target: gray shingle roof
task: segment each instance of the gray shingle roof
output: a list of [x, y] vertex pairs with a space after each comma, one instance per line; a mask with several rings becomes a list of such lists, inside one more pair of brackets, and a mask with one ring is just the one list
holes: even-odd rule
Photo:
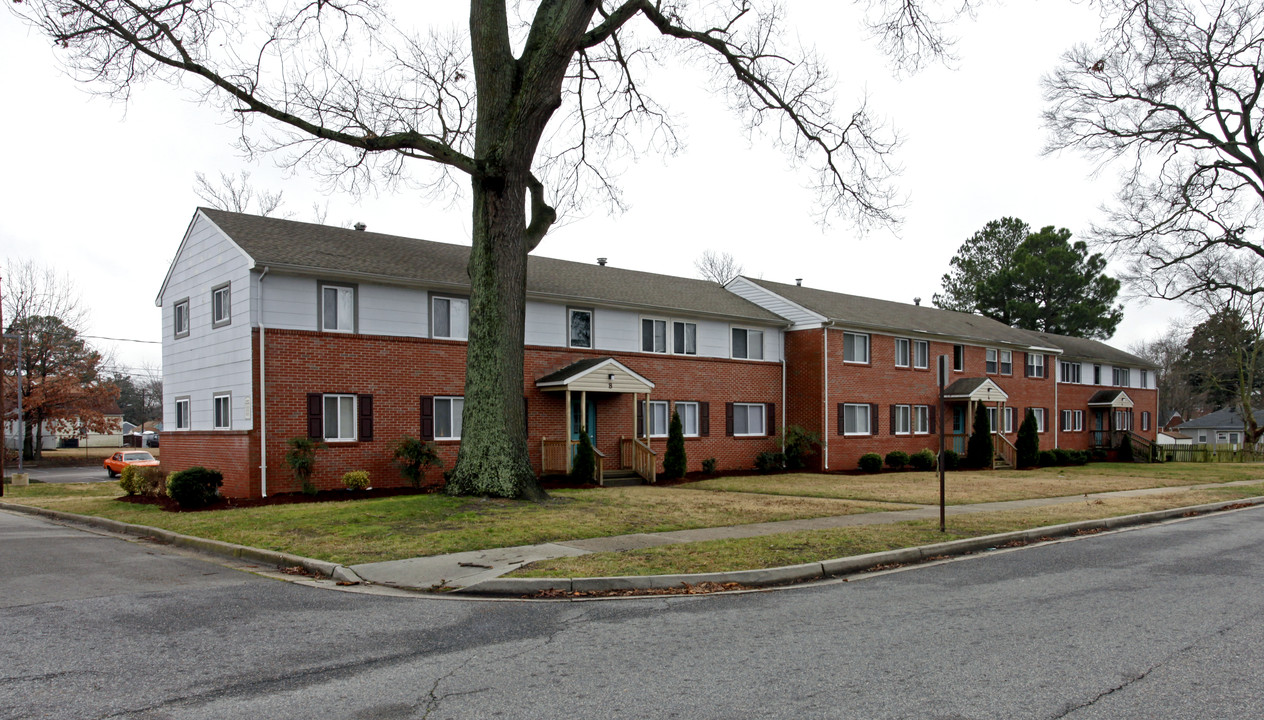
[[[1222, 408], [1204, 416], [1187, 421], [1177, 426], [1182, 431], [1193, 429], [1210, 429], [1225, 428], [1242, 429], [1245, 424], [1239, 411], [1235, 408]], [[1257, 423], [1264, 426], [1264, 410], [1252, 411]]]
[[541, 377], [536, 380], [537, 384], [546, 384], [562, 381], [608, 361], [615, 360], [611, 357], [597, 357], [593, 358], [582, 359]]
[[1089, 399], [1087, 405], [1101, 405], [1112, 404], [1122, 396], [1126, 395], [1125, 390], [1098, 390]]
[[[378, 277], [406, 284], [469, 288], [467, 265], [470, 247], [295, 221], [198, 208], [261, 266], [309, 272]], [[552, 297], [572, 302], [621, 305], [728, 317], [782, 326], [784, 319], [728, 291], [713, 282], [534, 256], [528, 258], [527, 293], [536, 298]]]
[[836, 322], [854, 327], [924, 333], [989, 343], [1002, 343], [1025, 347], [1052, 347], [1041, 343], [1035, 335], [982, 316], [930, 307], [877, 299], [773, 282], [760, 279], [746, 278], [752, 282]]
[[1040, 338], [1040, 342], [1048, 346], [1057, 347], [1063, 350], [1064, 357], [1089, 360], [1099, 360], [1114, 364], [1151, 368], [1158, 366], [1137, 356], [1097, 340], [1048, 333], [1030, 332]]

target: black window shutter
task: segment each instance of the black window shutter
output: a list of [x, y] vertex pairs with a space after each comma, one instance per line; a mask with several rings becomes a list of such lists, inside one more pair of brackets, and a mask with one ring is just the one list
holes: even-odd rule
[[[889, 406], [890, 414], [890, 429], [889, 427], [890, 434], [895, 435], [896, 433], [896, 407], [893, 403], [893, 405]], [[876, 429], [875, 432], [876, 435]]]
[[871, 417], [871, 435], [877, 435], [879, 431], [879, 405], [875, 403], [870, 405]]
[[937, 434], [937, 410], [936, 406], [928, 406], [928, 432], [932, 434]]
[[307, 434], [310, 439], [323, 439], [323, 396], [318, 393], [309, 393], [307, 396]]
[[645, 401], [636, 401], [636, 423], [635, 434], [637, 438], [643, 438], [645, 435], [644, 427], [645, 428], [644, 420], [645, 410]]
[[700, 437], [709, 437], [709, 402], [698, 402], [698, 428]]
[[734, 436], [734, 403], [726, 403], [726, 436]]
[[434, 419], [434, 396], [421, 396], [420, 401], [420, 439], [424, 441], [433, 441], [435, 436]]
[[766, 425], [766, 432], [765, 434], [770, 436], [776, 434], [775, 427], [776, 427], [775, 418], [775, 405], [771, 403], [766, 404], [766, 416], [767, 420]]
[[1031, 366], [1029, 358], [1032, 354], [1030, 353], [1024, 353], [1024, 377], [1031, 377]]
[[358, 432], [360, 441], [371, 441], [374, 437], [373, 395], [358, 395], [357, 409], [358, 415]]
[[845, 428], [845, 420], [844, 416], [845, 408], [845, 403], [837, 403], [838, 420], [837, 433], [840, 436], [844, 434]]

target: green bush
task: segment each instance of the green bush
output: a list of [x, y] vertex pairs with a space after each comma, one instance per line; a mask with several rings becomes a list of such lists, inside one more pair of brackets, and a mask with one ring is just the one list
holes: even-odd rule
[[1038, 429], [1034, 412], [1029, 408], [1020, 427], [1016, 442], [1016, 459], [1018, 467], [1031, 467], [1037, 463], [1040, 451]]
[[295, 437], [288, 440], [287, 443], [290, 449], [285, 456], [284, 460], [298, 482], [303, 492], [307, 494], [315, 494], [317, 490], [311, 479], [315, 468], [315, 451], [325, 445], [321, 442], [305, 437]]
[[1049, 450], [1041, 450], [1038, 454], [1037, 461], [1038, 465], [1044, 467], [1049, 467], [1057, 465], [1057, 458], [1053, 451]]
[[896, 470], [900, 470], [908, 464], [909, 460], [909, 455], [902, 451], [897, 450], [888, 453], [885, 457], [885, 462], [888, 467]]
[[1125, 434], [1122, 438], [1118, 450], [1118, 460], [1121, 462], [1130, 462], [1134, 461], [1134, 449], [1129, 435]]
[[781, 452], [768, 451], [764, 451], [757, 454], [755, 458], [755, 469], [762, 473], [769, 473], [781, 471], [785, 467], [786, 459], [785, 454]]
[[820, 446], [820, 438], [818, 434], [808, 431], [797, 424], [786, 427], [783, 438], [785, 461], [785, 469], [792, 471], [801, 470], [806, 466], [806, 459], [815, 453], [815, 448]]
[[364, 470], [348, 471], [343, 475], [342, 480], [343, 485], [349, 490], [364, 490], [368, 488], [370, 483], [370, 475], [368, 471]]
[[883, 459], [879, 454], [870, 452], [863, 455], [859, 458], [858, 467], [863, 471], [871, 473], [875, 473], [881, 470], [883, 463]]
[[589, 483], [594, 482], [596, 475], [596, 458], [587, 432], [580, 431], [579, 436], [579, 442], [575, 451], [570, 476], [575, 481], [581, 483]]
[[960, 467], [960, 455], [957, 451], [950, 449], [945, 449], [944, 454], [944, 467], [945, 471], [956, 470]]
[[119, 477], [118, 483], [120, 487], [126, 495], [131, 496], [139, 494], [138, 484], [140, 480], [139, 467], [130, 465], [125, 466]]
[[936, 455], [929, 449], [922, 449], [909, 457], [909, 464], [913, 469], [923, 471], [933, 469], [936, 463]]
[[412, 487], [416, 489], [420, 488], [427, 472], [430, 467], [442, 467], [442, 464], [433, 445], [405, 435], [397, 443], [393, 451], [394, 462], [399, 469], [402, 476], [407, 479]]
[[126, 466], [120, 476], [119, 483], [120, 487], [127, 495], [154, 496], [161, 496], [166, 494], [166, 472], [155, 466]]
[[1093, 448], [1090, 452], [1090, 460], [1096, 462], [1105, 461], [1107, 457], [1107, 454], [1105, 450], [1101, 448]]
[[1055, 461], [1057, 465], [1061, 466], [1072, 465], [1072, 458], [1071, 451], [1063, 448], [1056, 448], [1052, 450], [1055, 457]]
[[198, 466], [190, 468], [170, 474], [167, 479], [166, 488], [167, 493], [182, 509], [194, 509], [204, 507], [215, 501], [218, 495], [218, 489], [223, 485], [221, 472]]
[[663, 463], [664, 467], [664, 478], [670, 480], [683, 477], [687, 469], [687, 458], [682, 423], [677, 412], [673, 411], [669, 425], [667, 445]]
[[968, 440], [966, 456], [966, 466], [973, 468], [980, 468], [991, 467], [994, 453], [993, 442], [989, 418], [983, 403], [979, 403], [976, 410], [972, 432]]
[[1073, 450], [1071, 453], [1071, 462], [1075, 465], [1085, 465], [1089, 460], [1089, 453], [1085, 451]]
[[717, 467], [717, 459], [713, 457], [702, 460], [702, 471], [706, 474], [715, 474]]

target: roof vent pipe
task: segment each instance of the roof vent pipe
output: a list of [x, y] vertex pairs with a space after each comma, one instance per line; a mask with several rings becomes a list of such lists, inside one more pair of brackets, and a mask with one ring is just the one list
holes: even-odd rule
[[604, 257], [598, 257], [597, 260], [598, 265], [603, 267], [606, 266], [608, 258]]
[[357, 231], [366, 231], [367, 225], [361, 222], [354, 223], [354, 229]]
[[802, 285], [803, 278], [796, 278], [796, 285], [801, 287]]
[[915, 296], [914, 301], [915, 306], [920, 306], [921, 301], [921, 297], [916, 297]]

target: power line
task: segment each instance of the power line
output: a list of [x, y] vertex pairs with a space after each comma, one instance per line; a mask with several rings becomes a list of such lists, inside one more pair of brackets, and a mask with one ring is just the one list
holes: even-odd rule
[[161, 345], [163, 341], [142, 340], [138, 339], [118, 338], [88, 335], [80, 335], [79, 337], [91, 339], [95, 339], [122, 342], [128, 342], [150, 344], [157, 344]]

